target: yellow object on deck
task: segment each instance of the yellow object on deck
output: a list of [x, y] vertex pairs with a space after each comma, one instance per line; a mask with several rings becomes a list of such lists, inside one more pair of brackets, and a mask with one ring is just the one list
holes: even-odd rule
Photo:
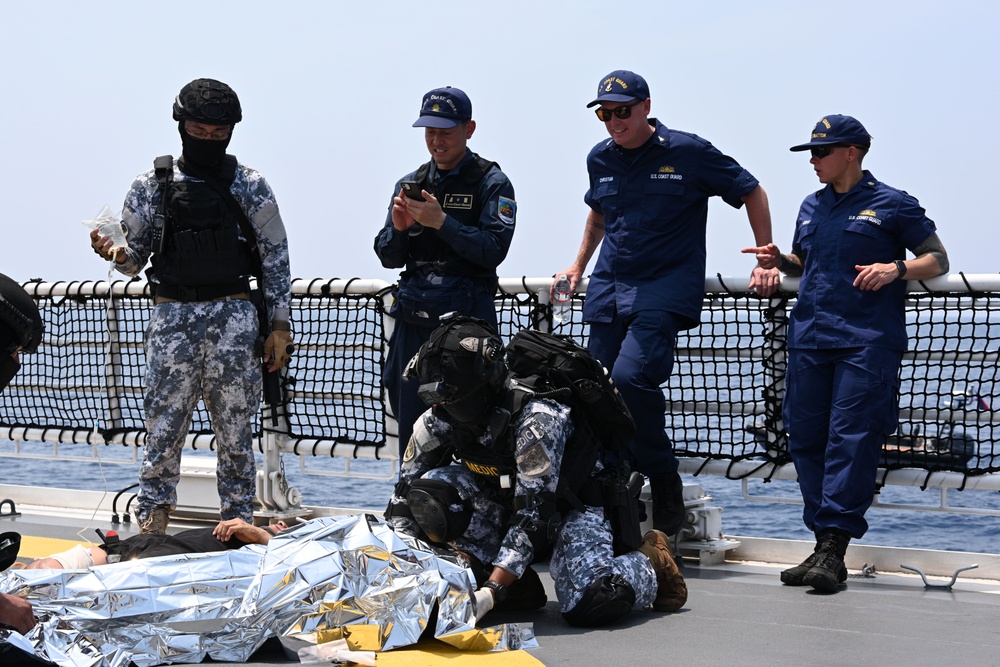
[[23, 558], [34, 559], [47, 557], [53, 554], [64, 552], [76, 545], [81, 545], [85, 547], [93, 546], [88, 542], [63, 539], [28, 536], [23, 536], [18, 554], [18, 559]]

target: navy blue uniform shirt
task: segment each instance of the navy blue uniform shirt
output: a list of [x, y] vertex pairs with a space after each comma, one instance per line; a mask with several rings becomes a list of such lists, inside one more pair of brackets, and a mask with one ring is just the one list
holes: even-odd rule
[[866, 169], [861, 181], [838, 199], [831, 184], [807, 197], [802, 204], [798, 215], [792, 251], [803, 262], [803, 275], [800, 283], [798, 300], [791, 313], [788, 348], [821, 349], [856, 347], [878, 347], [904, 351], [907, 346], [904, 307], [906, 281], [898, 279], [876, 291], [864, 291], [852, 285], [859, 272], [854, 267], [905, 259], [905, 249], [914, 250], [937, 230], [915, 197], [878, 181]]
[[655, 130], [649, 141], [638, 149], [623, 151], [609, 138], [593, 148], [587, 158], [590, 185], [584, 200], [594, 211], [604, 216], [605, 235], [589, 285], [583, 313], [587, 322], [611, 322], [615, 317], [646, 309], [671, 311], [685, 318], [688, 329], [699, 322], [705, 283], [708, 198], [719, 195], [734, 208], [742, 207], [742, 199], [760, 184], [749, 172], [697, 135], [668, 129], [656, 119], [649, 119]]
[[[514, 190], [509, 178], [497, 167], [493, 167], [486, 174], [479, 186], [477, 197], [482, 204], [482, 212], [476, 226], [464, 225], [449, 213], [449, 208], [442, 202], [446, 219], [440, 230], [427, 229], [423, 230], [431, 239], [432, 257], [415, 256], [411, 252], [409, 231], [400, 232], [394, 228], [392, 221], [392, 200], [384, 226], [375, 239], [375, 251], [385, 268], [400, 268], [416, 262], [434, 259], [446, 262], [452, 258], [464, 260], [482, 268], [478, 276], [491, 278], [494, 283], [497, 276], [496, 269], [506, 256], [512, 240], [515, 224]], [[466, 155], [454, 169], [441, 173], [432, 161], [430, 174], [433, 184], [432, 192], [436, 197], [449, 179], [457, 178], [463, 166], [477, 156], [468, 149]], [[413, 180], [416, 170], [397, 181], [393, 195], [398, 195], [403, 180]]]

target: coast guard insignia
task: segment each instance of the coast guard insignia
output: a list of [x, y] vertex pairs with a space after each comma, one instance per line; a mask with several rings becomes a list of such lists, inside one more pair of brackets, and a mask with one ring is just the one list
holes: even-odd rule
[[505, 224], [510, 225], [514, 224], [514, 222], [516, 211], [516, 202], [509, 198], [501, 196], [498, 203], [498, 215], [501, 221]]

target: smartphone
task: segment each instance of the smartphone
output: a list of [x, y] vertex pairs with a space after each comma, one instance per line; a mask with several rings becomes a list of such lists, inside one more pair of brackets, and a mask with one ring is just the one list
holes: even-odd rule
[[401, 186], [407, 198], [417, 201], [425, 201], [424, 197], [421, 194], [421, 185], [414, 181], [401, 181]]

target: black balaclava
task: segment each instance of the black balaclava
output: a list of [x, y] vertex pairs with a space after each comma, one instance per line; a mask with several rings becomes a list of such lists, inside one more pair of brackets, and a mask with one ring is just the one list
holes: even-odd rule
[[187, 133], [184, 126], [186, 121], [181, 120], [179, 124], [179, 129], [182, 140], [183, 149], [182, 153], [186, 162], [198, 168], [213, 170], [218, 168], [222, 165], [227, 149], [232, 137], [233, 126], [228, 137], [223, 140], [201, 139], [196, 138]]

